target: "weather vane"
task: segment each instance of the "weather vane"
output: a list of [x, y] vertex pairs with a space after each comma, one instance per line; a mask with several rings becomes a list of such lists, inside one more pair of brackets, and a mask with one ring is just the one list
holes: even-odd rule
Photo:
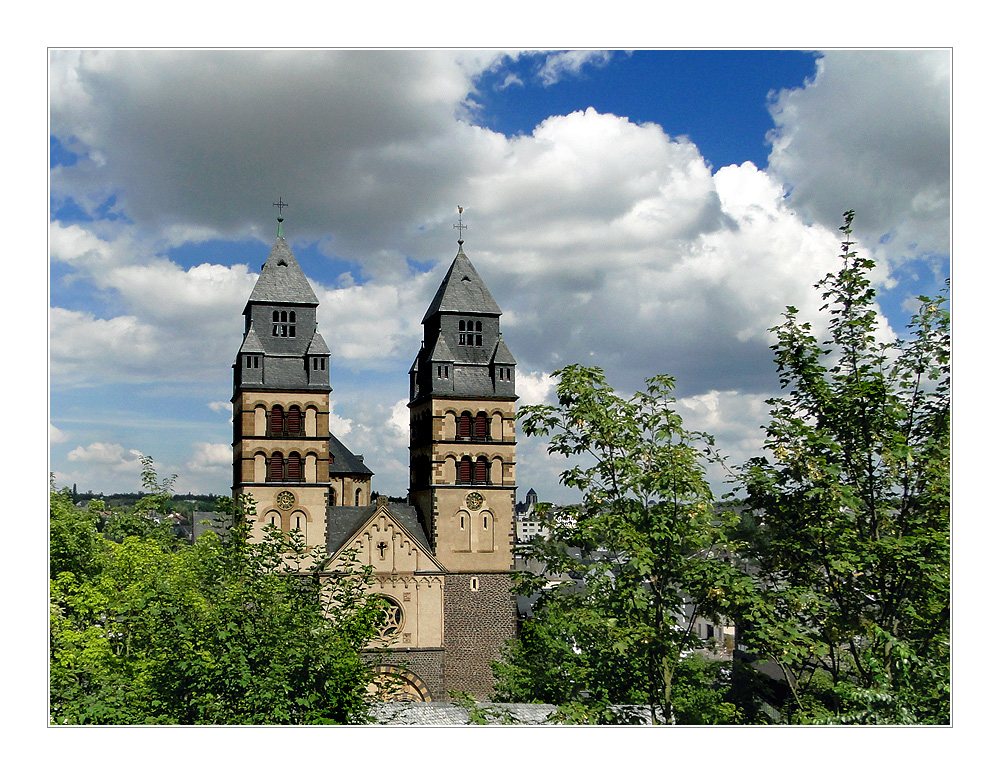
[[467, 226], [463, 225], [462, 220], [463, 207], [458, 205], [459, 219], [459, 223], [453, 226], [459, 230], [459, 238], [458, 242], [461, 246], [464, 242], [464, 238], [463, 240], [462, 235], [463, 230], [467, 229]]
[[278, 237], [282, 237], [282, 223], [284, 219], [283, 216], [283, 208], [290, 206], [286, 203], [284, 203], [280, 195], [277, 203], [273, 203], [273, 206], [279, 207], [279, 215], [277, 219], [278, 223]]

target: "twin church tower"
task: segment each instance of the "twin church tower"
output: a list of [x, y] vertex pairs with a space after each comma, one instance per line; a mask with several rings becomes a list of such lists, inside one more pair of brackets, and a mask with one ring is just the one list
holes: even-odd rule
[[515, 361], [500, 333], [500, 309], [463, 249], [464, 240], [423, 318], [424, 338], [410, 372], [410, 484], [407, 504], [371, 499], [371, 469], [330, 432], [330, 351], [317, 326], [318, 299], [282, 235], [280, 217], [278, 236], [243, 311], [245, 335], [234, 365], [234, 495], [251, 494], [257, 505], [255, 535], [261, 535], [265, 524], [301, 531], [308, 545], [324, 547], [331, 571], [347, 551], [375, 569], [371, 593], [385, 597], [389, 612], [381, 632], [392, 645], [378, 655], [378, 671], [395, 675], [401, 699], [446, 701], [449, 691], [466, 692], [485, 700], [493, 684], [490, 663], [499, 657], [502, 643], [515, 635], [516, 610], [511, 590], [515, 492]]

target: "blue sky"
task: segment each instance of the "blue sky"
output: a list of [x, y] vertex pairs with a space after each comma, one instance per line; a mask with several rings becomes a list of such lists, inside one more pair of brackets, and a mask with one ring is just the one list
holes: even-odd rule
[[[690, 426], [713, 434], [734, 463], [759, 450], [766, 398], [777, 389], [767, 330], [790, 304], [819, 320], [815, 281], [836, 266], [842, 212], [853, 207], [860, 248], [876, 258], [886, 337], [903, 330], [917, 295], [935, 293], [950, 273], [950, 54], [945, 51], [356, 51], [64, 51], [50, 55], [50, 466], [59, 484], [107, 492], [138, 488], [138, 453], [153, 455], [163, 474], [178, 473], [179, 491], [226, 493], [230, 476], [230, 365], [240, 343], [242, 307], [274, 238], [277, 196], [289, 202], [284, 231], [320, 299], [320, 330], [331, 347], [335, 432], [375, 470], [374, 489], [401, 496], [406, 485], [406, 373], [420, 343], [419, 321], [456, 250], [457, 204], [466, 207], [466, 251], [503, 309], [503, 334], [518, 361], [518, 391], [525, 402], [552, 400], [552, 371], [573, 361], [602, 366], [620, 391], [640, 389], [644, 377], [663, 372], [676, 376], [679, 405]], [[534, 486], [543, 499], [570, 500], [556, 481], [562, 463], [546, 456], [540, 442], [524, 439], [518, 447], [519, 494]]]
[[[773, 123], [767, 109], [767, 96], [784, 88], [796, 88], [815, 74], [815, 52], [742, 50], [657, 51], [642, 50], [630, 52], [609, 52], [607, 60], [585, 65], [574, 77], [549, 84], [536, 72], [541, 55], [530, 57], [480, 79], [479, 103], [483, 104], [478, 116], [484, 126], [507, 135], [528, 134], [545, 118], [593, 107], [599, 112], [626, 116], [635, 123], [656, 122], [671, 136], [687, 135], [716, 168], [750, 160], [761, 168], [766, 167], [768, 148], [765, 138]], [[504, 82], [512, 76], [519, 80], [503, 89]]]

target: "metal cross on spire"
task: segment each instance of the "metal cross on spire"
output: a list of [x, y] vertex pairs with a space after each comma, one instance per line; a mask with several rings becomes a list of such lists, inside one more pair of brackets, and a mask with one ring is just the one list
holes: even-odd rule
[[283, 237], [282, 230], [283, 214], [283, 208], [290, 206], [286, 203], [284, 203], [280, 195], [277, 203], [273, 203], [273, 206], [279, 207], [279, 215], [277, 219], [278, 223], [278, 237]]
[[462, 220], [463, 207], [458, 205], [459, 219], [459, 223], [453, 226], [459, 230], [459, 237], [458, 244], [461, 246], [464, 242], [462, 235], [463, 230], [467, 229], [467, 226], [463, 225]]

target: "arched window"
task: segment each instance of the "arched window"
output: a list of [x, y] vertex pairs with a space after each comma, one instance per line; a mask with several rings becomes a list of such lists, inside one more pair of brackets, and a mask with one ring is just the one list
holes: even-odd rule
[[290, 435], [302, 435], [302, 414], [300, 408], [296, 406], [291, 406], [285, 416], [285, 430]]
[[488, 484], [488, 477], [489, 465], [486, 457], [481, 456], [476, 459], [474, 469], [474, 484]]
[[270, 434], [275, 435], [282, 434], [284, 427], [284, 413], [282, 407], [276, 406], [271, 409], [269, 419], [269, 430]]
[[361, 488], [357, 488], [355, 494], [355, 506], [361, 506], [361, 500], [362, 492]]
[[480, 412], [475, 416], [473, 431], [473, 440], [484, 441], [488, 439], [488, 418], [485, 412]]
[[468, 456], [464, 456], [457, 463], [456, 484], [471, 484], [472, 478], [472, 459]]
[[285, 480], [290, 481], [301, 481], [303, 468], [301, 456], [296, 452], [292, 452], [287, 459]]
[[282, 481], [284, 472], [284, 462], [283, 457], [280, 452], [275, 452], [270, 456], [267, 474], [267, 481]]
[[472, 416], [470, 412], [467, 411], [462, 413], [458, 420], [457, 429], [457, 437], [466, 439], [472, 437]]

